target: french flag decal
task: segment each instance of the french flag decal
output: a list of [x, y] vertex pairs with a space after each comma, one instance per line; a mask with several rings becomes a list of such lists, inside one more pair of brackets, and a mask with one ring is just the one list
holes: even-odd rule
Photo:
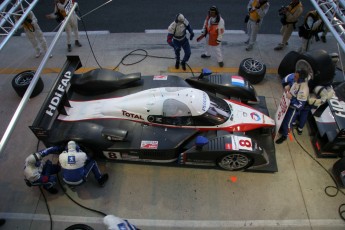
[[232, 76], [232, 84], [235, 86], [242, 86], [243, 88], [244, 84], [244, 79], [240, 76]]

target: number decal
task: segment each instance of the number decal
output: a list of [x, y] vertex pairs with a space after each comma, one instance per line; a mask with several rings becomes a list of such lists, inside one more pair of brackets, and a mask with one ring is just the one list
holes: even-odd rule
[[239, 136], [232, 135], [232, 150], [245, 150], [252, 151], [252, 139], [247, 137]]
[[243, 139], [239, 141], [240, 146], [245, 147], [251, 147], [252, 144], [251, 143], [249, 140], [243, 140]]
[[107, 152], [108, 158], [111, 159], [122, 159], [121, 154], [118, 152]]

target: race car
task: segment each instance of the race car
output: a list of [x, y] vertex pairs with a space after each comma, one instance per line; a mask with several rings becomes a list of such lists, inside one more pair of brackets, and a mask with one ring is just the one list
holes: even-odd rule
[[254, 87], [246, 80], [239, 76], [232, 76], [228, 74], [214, 75], [206, 69], [197, 77], [183, 78], [171, 75], [163, 75], [143, 76], [139, 73], [125, 74], [116, 71], [105, 69], [97, 69], [81, 74], [75, 74], [76, 70], [82, 66], [78, 56], [69, 56], [56, 81], [41, 108], [31, 128], [35, 135], [47, 146], [62, 145], [71, 140], [78, 142], [82, 149], [94, 158], [129, 162], [162, 163], [174, 165], [195, 165], [209, 167], [219, 167], [225, 170], [248, 170], [277, 172], [274, 146], [272, 138], [272, 130], [275, 126], [274, 120], [269, 117], [264, 97], [257, 96]]

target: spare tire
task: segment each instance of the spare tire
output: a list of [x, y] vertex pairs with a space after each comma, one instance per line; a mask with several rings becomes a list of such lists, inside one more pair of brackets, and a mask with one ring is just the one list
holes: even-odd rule
[[301, 54], [295, 51], [292, 51], [285, 55], [285, 56], [282, 60], [278, 68], [278, 73], [281, 78], [283, 78], [289, 74], [295, 72], [295, 66], [297, 61]]
[[243, 77], [247, 80], [252, 84], [256, 84], [261, 82], [263, 80], [266, 73], [266, 65], [252, 58], [247, 58], [243, 60], [242, 60], [239, 67], [239, 71], [238, 74]]
[[322, 85], [331, 84], [334, 78], [335, 72], [335, 66], [329, 54], [324, 50], [315, 50], [301, 54], [297, 61], [295, 66], [296, 70], [299, 69], [304, 69], [308, 71], [309, 72], [314, 85]]
[[[24, 71], [16, 75], [12, 80], [12, 86], [14, 90], [15, 90], [19, 97], [23, 97], [33, 78], [35, 74], [35, 72], [30, 70], [26, 70], [28, 71]], [[41, 78], [40, 76], [35, 87], [31, 94], [30, 98], [32, 98], [36, 96], [40, 93], [41, 93], [44, 87], [44, 84]]]

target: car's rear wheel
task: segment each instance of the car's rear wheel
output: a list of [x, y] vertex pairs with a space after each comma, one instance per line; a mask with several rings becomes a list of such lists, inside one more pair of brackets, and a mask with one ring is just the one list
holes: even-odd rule
[[266, 65], [252, 58], [247, 58], [243, 60], [242, 60], [239, 67], [239, 75], [243, 77], [248, 80], [251, 84], [255, 84], [259, 83], [263, 80], [266, 73]]
[[251, 158], [244, 154], [240, 153], [233, 153], [225, 155], [218, 160], [217, 165], [221, 168], [225, 170], [234, 171], [242, 170], [247, 168], [251, 166], [253, 161]]
[[[12, 81], [12, 86], [13, 88], [16, 92], [19, 97], [23, 97], [33, 78], [35, 74], [35, 72], [30, 70], [19, 73], [15, 76]], [[41, 93], [44, 87], [44, 84], [40, 76], [39, 78], [34, 89], [31, 94], [30, 98], [32, 98], [36, 96], [40, 93]]]

